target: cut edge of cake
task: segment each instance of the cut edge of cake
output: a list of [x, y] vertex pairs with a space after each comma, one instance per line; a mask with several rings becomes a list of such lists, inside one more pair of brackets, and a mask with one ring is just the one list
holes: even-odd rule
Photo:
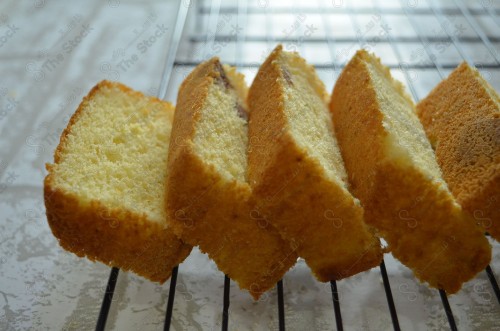
[[100, 201], [98, 197], [90, 197], [79, 194], [78, 187], [74, 188], [62, 187], [57, 169], [65, 156], [65, 149], [74, 127], [78, 125], [79, 120], [85, 113], [95, 97], [99, 95], [104, 89], [114, 89], [128, 97], [157, 105], [160, 112], [167, 118], [173, 118], [173, 106], [156, 98], [147, 97], [121, 84], [107, 81], [102, 81], [95, 86], [83, 100], [69, 122], [62, 135], [54, 156], [54, 164], [46, 164], [48, 174], [44, 181], [44, 198], [49, 226], [62, 247], [80, 257], [84, 256], [93, 261], [97, 261], [126, 270], [130, 270], [153, 281], [164, 282], [170, 277], [172, 268], [182, 262], [190, 253], [191, 247], [185, 244], [176, 237], [168, 227], [166, 223], [142, 213]]

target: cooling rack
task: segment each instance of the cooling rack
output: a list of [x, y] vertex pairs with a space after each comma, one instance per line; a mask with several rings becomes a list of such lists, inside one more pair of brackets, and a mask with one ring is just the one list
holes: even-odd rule
[[[215, 0], [211, 1], [182, 1], [179, 7], [158, 96], [175, 101], [176, 89], [184, 77], [200, 62], [214, 56], [219, 56], [223, 62], [236, 66], [251, 79], [269, 51], [279, 42], [287, 49], [301, 52], [317, 69], [320, 76], [330, 90], [344, 65], [358, 48], [373, 50], [392, 70], [394, 75], [405, 83], [413, 98], [418, 101], [463, 60], [477, 67], [486, 79], [499, 91], [500, 84], [499, 27], [499, 10], [492, 1], [466, 2], [459, 0], [437, 2], [413, 0], [407, 1], [385, 1], [377, 0], [352, 3], [342, 0], [309, 2], [305, 4], [294, 1], [279, 4], [266, 0], [252, 2], [241, 0], [236, 3]], [[389, 259], [392, 265], [398, 264], [389, 254], [377, 269], [370, 272], [381, 276], [386, 302], [386, 310], [392, 324], [383, 326], [366, 324], [363, 329], [391, 328], [401, 330], [401, 319], [393, 295], [394, 284], [385, 262]], [[468, 324], [481, 328], [500, 329], [500, 292], [492, 267], [488, 266], [484, 272], [489, 282], [487, 292], [492, 294], [487, 315], [483, 324]], [[348, 327], [342, 317], [347, 310], [341, 294], [342, 282], [331, 281], [328, 290], [331, 294], [331, 324], [316, 324], [312, 329], [343, 329]], [[120, 270], [112, 267], [95, 330], [104, 330]], [[277, 297], [274, 314], [278, 315], [276, 329], [285, 330], [288, 315], [298, 313], [287, 308], [287, 298], [284, 294], [284, 281], [279, 281], [271, 295]], [[172, 270], [163, 329], [169, 330], [176, 315], [175, 305], [178, 274], [182, 274], [183, 265]], [[222, 330], [232, 329], [230, 303], [231, 279], [221, 274], [223, 281], [222, 302], [219, 308], [220, 326]], [[457, 330], [459, 326], [446, 293], [441, 290], [426, 289], [438, 293], [446, 317], [448, 329]], [[399, 284], [398, 292], [411, 293]], [[434, 324], [437, 329], [446, 324]], [[413, 300], [408, 296], [410, 307]]]

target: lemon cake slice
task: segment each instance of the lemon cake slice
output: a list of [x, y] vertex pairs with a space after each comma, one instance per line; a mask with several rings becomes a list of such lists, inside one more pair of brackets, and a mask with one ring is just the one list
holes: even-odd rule
[[222, 65], [216, 57], [197, 66], [180, 86], [169, 154], [169, 174], [166, 189], [167, 206], [171, 225], [178, 236], [192, 245], [198, 245], [201, 251], [207, 253], [215, 262], [220, 270], [237, 282], [242, 289], [247, 289], [256, 300], [265, 291], [273, 287], [296, 261], [297, 257], [293, 247], [283, 240], [275, 230], [254, 212], [254, 200], [250, 186], [247, 181], [247, 157], [248, 133], [246, 102], [247, 88], [242, 75], [237, 73], [234, 68]]
[[44, 194], [47, 218], [52, 231], [63, 248], [78, 255], [126, 270], [130, 270], [153, 281], [163, 282], [169, 278], [173, 267], [183, 262], [192, 248], [178, 239], [167, 225], [164, 188], [167, 172], [167, 157], [171, 127], [175, 109], [171, 104], [136, 92], [118, 83], [103, 81], [94, 87], [84, 99], [64, 130], [55, 153], [55, 164], [47, 164], [48, 173], [44, 183]]
[[435, 150], [437, 160], [442, 170], [444, 178], [457, 200], [496, 240], [500, 240], [500, 101], [498, 95], [488, 82], [483, 79], [477, 70], [463, 63], [451, 73], [449, 77], [436, 86], [430, 94], [417, 105], [417, 111], [429, 139]]
[[413, 102], [405, 92], [402, 84], [391, 77], [389, 69], [381, 64], [379, 59], [361, 49], [346, 66], [335, 85], [330, 105], [338, 140], [354, 195], [359, 198], [365, 207], [366, 219], [386, 241], [394, 256], [411, 269], [420, 280], [427, 282], [433, 287], [444, 289], [449, 293], [457, 293], [462, 284], [487, 266], [491, 257], [491, 249], [487, 239], [471, 217], [463, 211], [452, 195], [443, 179], [433, 151], [415, 111]]
[[363, 221], [363, 209], [358, 201], [348, 192], [347, 176], [334, 134], [331, 118], [328, 109], [328, 94], [313, 67], [309, 65], [296, 53], [284, 52], [279, 44], [261, 67], [250, 89], [248, 100], [250, 110], [249, 133], [249, 179], [258, 200], [257, 212], [268, 220], [280, 233], [282, 237], [297, 247], [297, 252], [306, 262], [319, 281], [338, 280], [379, 265], [383, 254], [379, 239], [373, 235]]

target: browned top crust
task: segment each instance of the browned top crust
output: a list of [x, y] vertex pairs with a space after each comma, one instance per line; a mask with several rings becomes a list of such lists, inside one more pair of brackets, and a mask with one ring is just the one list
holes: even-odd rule
[[498, 95], [490, 85], [480, 75], [477, 70], [470, 67], [464, 62], [452, 72], [448, 78], [444, 80], [433, 89], [428, 96], [417, 105], [417, 111], [429, 138], [435, 149], [437, 159], [450, 189], [461, 205], [473, 215], [478, 223], [482, 224], [496, 239], [500, 241], [500, 100]]

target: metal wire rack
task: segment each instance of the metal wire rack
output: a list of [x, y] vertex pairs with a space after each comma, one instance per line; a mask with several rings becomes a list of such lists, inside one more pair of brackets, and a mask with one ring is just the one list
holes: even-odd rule
[[[158, 97], [163, 99], [168, 95], [175, 98], [175, 85], [172, 78], [174, 73], [184, 70], [188, 72], [201, 61], [217, 54], [223, 61], [241, 69], [256, 70], [263, 58], [246, 56], [246, 45], [259, 46], [265, 54], [277, 43], [289, 44], [296, 50], [303, 51], [310, 47], [317, 49], [327, 47], [327, 60], [312, 62], [318, 70], [324, 70], [333, 82], [347, 61], [358, 47], [372, 48], [381, 45], [386, 47], [384, 52], [391, 53], [389, 66], [401, 75], [414, 99], [418, 101], [423, 91], [427, 91], [433, 86], [418, 87], [412, 75], [416, 72], [437, 74], [434, 85], [462, 61], [466, 61], [494, 79], [500, 71], [500, 57], [497, 50], [500, 38], [485, 32], [483, 19], [487, 19], [493, 26], [500, 27], [499, 9], [493, 7], [492, 2], [485, 1], [471, 6], [460, 0], [452, 0], [438, 6], [433, 1], [422, 5], [417, 1], [397, 1], [382, 5], [380, 0], [373, 0], [356, 7], [342, 1], [319, 1], [314, 5], [300, 6], [298, 2], [280, 7], [272, 7], [270, 1], [264, 0], [249, 4], [246, 0], [237, 1], [237, 5], [223, 4], [221, 0], [214, 0], [209, 3], [202, 1], [182, 1], [179, 6], [175, 27], [170, 44], [159, 90]], [[323, 36], [316, 36], [305, 33], [306, 26], [294, 28], [293, 22], [290, 30], [281, 30], [277, 34], [275, 25], [283, 18], [292, 18], [292, 22], [300, 21], [300, 15], [315, 15], [314, 25], [320, 23]], [[95, 330], [104, 330], [119, 273], [118, 268], [112, 268], [107, 285]], [[393, 298], [389, 277], [384, 260], [379, 267], [386, 296], [388, 309], [394, 330], [401, 330], [396, 306]], [[179, 267], [175, 267], [172, 272], [165, 316], [164, 329], [169, 331], [172, 319]], [[330, 285], [332, 294], [333, 314], [337, 330], [343, 330], [342, 310], [337, 283], [331, 280]], [[223, 304], [221, 308], [222, 330], [229, 330], [230, 280], [226, 275], [224, 279]], [[285, 302], [283, 281], [277, 283], [277, 309], [279, 330], [285, 330]], [[445, 291], [439, 290], [440, 297], [451, 330], [457, 330], [457, 325]], [[411, 27], [414, 33], [395, 33], [388, 20], [395, 19], [406, 19], [405, 28]], [[335, 30], [333, 17], [348, 19], [352, 33], [342, 34]], [[500, 305], [500, 291], [492, 269], [489, 265], [485, 271], [497, 300]], [[432, 18], [440, 28], [430, 31], [419, 21], [421, 17]], [[220, 23], [225, 22], [224, 15], [232, 15], [232, 29], [229, 33]], [[465, 45], [483, 49], [479, 57], [466, 49]], [[409, 57], [402, 50], [409, 45], [416, 49]], [[455, 49], [459, 57], [445, 56], [448, 49]], [[468, 24], [471, 34], [461, 30], [461, 24]], [[380, 26], [373, 32], [373, 24]], [[367, 16], [372, 18], [366, 23]]]

